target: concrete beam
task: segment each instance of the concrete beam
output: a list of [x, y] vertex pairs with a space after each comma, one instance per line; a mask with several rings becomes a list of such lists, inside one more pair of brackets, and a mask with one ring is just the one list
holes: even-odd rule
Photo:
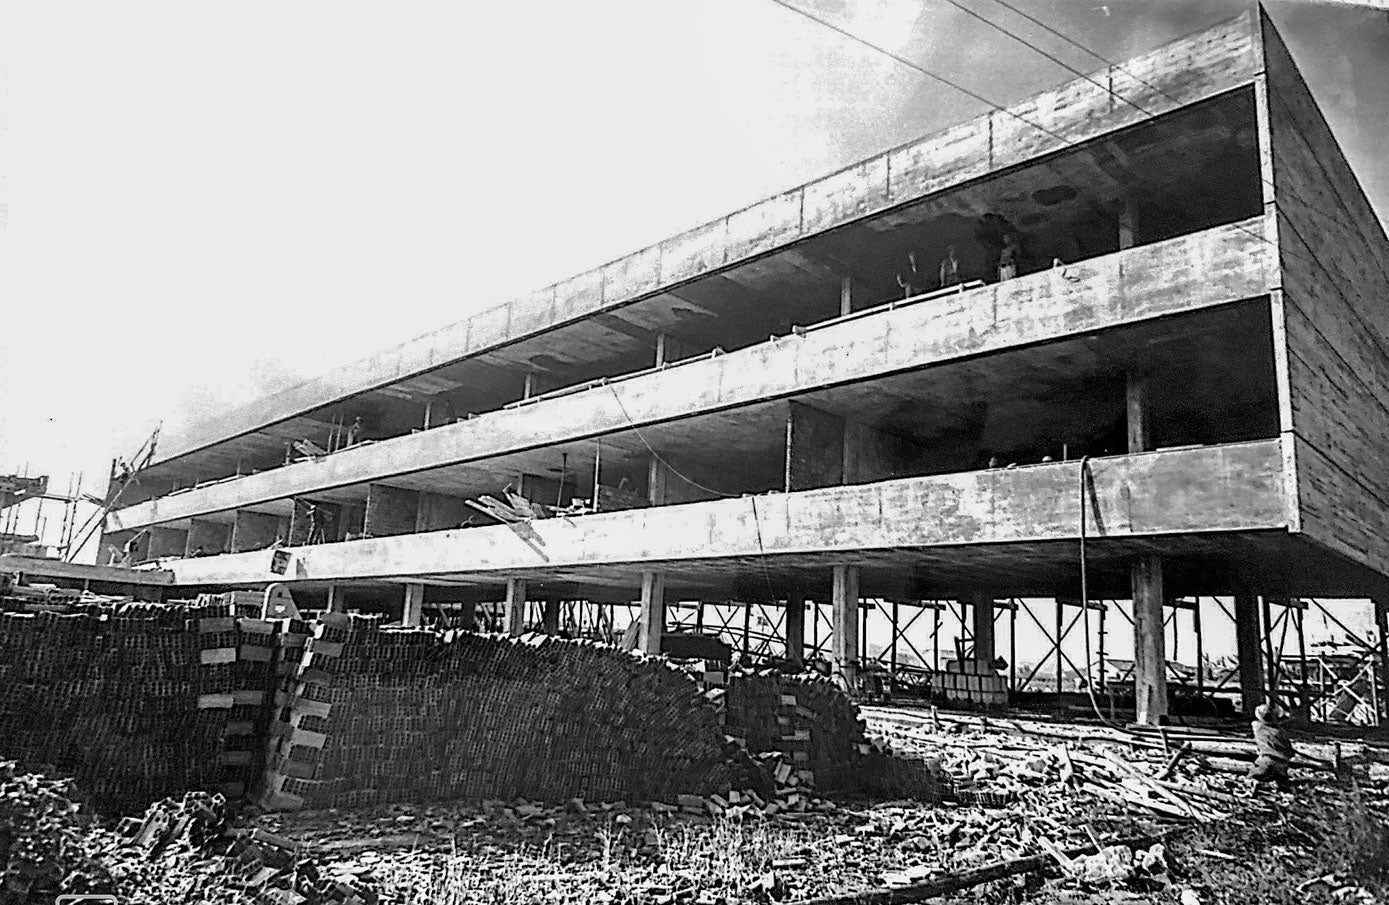
[[[523, 526], [499, 525], [297, 548], [293, 579], [310, 580], [488, 572], [604, 564], [651, 563], [671, 560], [946, 546], [975, 543], [1077, 539], [1081, 500], [1075, 492], [1076, 464], [1063, 462], [716, 501], [634, 509], [573, 518], [536, 520]], [[1132, 536], [1284, 528], [1286, 513], [1280, 440], [1271, 440], [1092, 460], [1093, 507], [1087, 502], [1091, 540]], [[288, 579], [268, 575], [269, 550], [255, 554], [171, 563], [180, 583], [206, 584]]]
[[1165, 721], [1168, 713], [1165, 642], [1163, 575], [1162, 559], [1156, 555], [1144, 554], [1133, 565], [1131, 574], [1134, 621], [1135, 664], [1134, 671], [1137, 714], [1137, 723], [1157, 726]]
[[518, 636], [524, 633], [526, 616], [526, 581], [522, 579], [509, 579], [506, 584], [504, 617], [506, 634], [513, 636]]
[[119, 509], [108, 516], [107, 531], [135, 528], [331, 489], [390, 479], [405, 473], [491, 459], [507, 454], [713, 412], [920, 367], [1263, 295], [1276, 278], [1276, 260], [1263, 236], [1265, 219], [1255, 219], [1070, 265], [1064, 271], [1050, 269], [981, 288], [838, 323], [797, 336], [560, 397], [487, 413], [471, 420], [353, 448], [313, 461], [298, 463]]
[[[740, 210], [585, 273], [491, 309], [207, 421], [176, 428], [160, 438], [156, 462], [166, 461], [323, 406], [617, 307], [660, 290], [919, 198], [1097, 137], [1252, 82], [1264, 66], [1256, 17], [1247, 14], [1168, 44], [1091, 76], [1077, 79], [997, 111], [993, 111]], [[1114, 102], [1115, 94], [1133, 100], [1132, 104]]]
[[406, 583], [404, 587], [404, 593], [402, 615], [402, 624], [408, 627], [418, 627], [422, 625], [425, 585], [421, 583]]
[[667, 608], [665, 582], [665, 574], [658, 572], [642, 572], [639, 650], [650, 655], [660, 654], [666, 625], [666, 612]]

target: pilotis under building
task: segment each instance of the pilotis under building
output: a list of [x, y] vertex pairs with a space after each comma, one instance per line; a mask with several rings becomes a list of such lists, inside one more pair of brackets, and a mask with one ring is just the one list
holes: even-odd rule
[[778, 611], [786, 657], [804, 657], [808, 631], [851, 679], [863, 656], [861, 612], [870, 600], [903, 607], [946, 599], [967, 610], [972, 661], [992, 661], [997, 606], [1013, 597], [1132, 601], [1137, 718], [1155, 722], [1168, 711], [1164, 611], [1188, 595], [1232, 596], [1248, 697], [1260, 693], [1268, 604], [1306, 596], [1377, 598], [1389, 593], [1389, 241], [1275, 28], [1254, 12], [849, 167], [339, 370], [161, 438], [153, 458], [115, 488], [103, 541], [138, 562], [160, 560], [180, 589], [259, 588], [278, 581], [322, 607], [386, 601], [413, 623], [427, 613], [496, 604], [507, 629], [556, 628], [563, 606], [640, 602], [640, 645], [657, 652], [676, 604], [736, 600]]

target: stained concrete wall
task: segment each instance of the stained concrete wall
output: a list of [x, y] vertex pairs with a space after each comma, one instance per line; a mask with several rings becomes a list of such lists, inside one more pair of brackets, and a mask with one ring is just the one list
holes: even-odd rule
[[474, 512], [462, 498], [422, 491], [419, 495], [418, 514], [416, 525], [416, 531], [428, 531], [455, 528], [464, 523]]
[[841, 417], [806, 404], [793, 401], [788, 404], [788, 435], [786, 481], [785, 490], [792, 491], [844, 484], [845, 421]]
[[1296, 526], [1315, 540], [1389, 576], [1389, 446], [1389, 239], [1277, 32], [1265, 18], [1264, 35], [1267, 58], [1266, 116], [1270, 135], [1272, 198], [1278, 212], [1277, 240], [1282, 264], [1282, 292], [1275, 297], [1286, 347], [1282, 351], [1286, 398], [1283, 402], [1283, 432], [1297, 439], [1291, 453], [1297, 486]]
[[688, 417], [899, 371], [1265, 295], [1278, 278], [1277, 262], [1264, 218], [1254, 219], [1114, 254], [814, 330], [806, 334], [518, 408], [491, 412], [467, 421], [340, 452], [320, 460], [270, 470], [111, 512], [107, 531], [155, 524], [388, 478], [402, 473], [497, 457], [510, 451], [601, 435], [680, 417]]
[[890, 151], [681, 234], [590, 271], [506, 303], [353, 364], [204, 422], [172, 429], [159, 441], [158, 461], [164, 461], [315, 408], [556, 327], [767, 252], [778, 247], [1121, 128], [1251, 82], [1262, 66], [1256, 17], [1247, 14], [1018, 103]]
[[195, 519], [190, 522], [187, 541], [187, 554], [191, 556], [200, 549], [205, 553], [210, 554], [231, 552], [231, 524]]
[[365, 512], [364, 533], [368, 538], [411, 533], [416, 530], [420, 504], [418, 492], [379, 484], [369, 485]]
[[149, 535], [149, 546], [146, 552], [149, 559], [156, 559], [164, 557], [181, 557], [186, 554], [189, 531], [171, 528], [156, 527], [151, 529]]
[[235, 515], [232, 527], [230, 542], [232, 552], [238, 552], [262, 549], [269, 546], [279, 537], [284, 529], [280, 517], [270, 514], [245, 511], [238, 511]]

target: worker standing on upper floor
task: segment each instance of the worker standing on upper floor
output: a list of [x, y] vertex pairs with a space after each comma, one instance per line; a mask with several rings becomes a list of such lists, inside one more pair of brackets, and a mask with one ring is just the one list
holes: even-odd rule
[[904, 292], [904, 298], [910, 298], [923, 293], [927, 291], [927, 282], [924, 269], [920, 264], [920, 259], [915, 251], [908, 251], [904, 265], [897, 275], [897, 282]]
[[960, 270], [960, 264], [954, 244], [947, 246], [946, 256], [941, 262], [939, 270], [939, 286], [943, 288], [961, 284], [963, 280]]
[[1011, 232], [1005, 234], [1003, 247], [1000, 252], [998, 268], [999, 282], [1005, 281], [1016, 277], [1018, 272], [1018, 262], [1020, 255], [1020, 249], [1016, 238]]

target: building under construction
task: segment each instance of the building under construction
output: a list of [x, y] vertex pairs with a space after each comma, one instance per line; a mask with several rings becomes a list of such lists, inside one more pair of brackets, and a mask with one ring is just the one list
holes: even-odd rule
[[[887, 620], [892, 669], [905, 659], [908, 626], [958, 615], [970, 642], [943, 667], [938, 649], [910, 658], [963, 698], [997, 703], [995, 624], [1020, 612], [1013, 600], [1056, 600], [1052, 641], [1124, 599], [1135, 649], [1109, 652], [1127, 665], [1140, 721], [1158, 722], [1168, 711], [1167, 613], [1213, 595], [1231, 599], [1241, 660], [1232, 674], [1247, 702], [1260, 700], [1281, 669], [1270, 639], [1279, 619], [1300, 629], [1303, 598], [1373, 598], [1382, 639], [1389, 583], [1389, 241], [1277, 32], [1257, 11], [839, 171], [339, 370], [161, 438], [152, 457], [113, 486], [103, 545], [132, 563], [158, 561], [188, 593], [286, 583], [298, 599], [321, 608], [396, 607], [407, 624], [437, 618], [471, 623], [492, 612], [507, 631], [611, 632], [613, 609], [639, 603], [640, 647], [655, 653], [669, 628], [740, 629], [746, 644], [754, 612], [775, 630], [774, 652], [796, 662], [821, 649], [851, 684], [868, 659], [866, 620]], [[1369, 694], [1382, 695], [1382, 640], [1369, 639]]]

